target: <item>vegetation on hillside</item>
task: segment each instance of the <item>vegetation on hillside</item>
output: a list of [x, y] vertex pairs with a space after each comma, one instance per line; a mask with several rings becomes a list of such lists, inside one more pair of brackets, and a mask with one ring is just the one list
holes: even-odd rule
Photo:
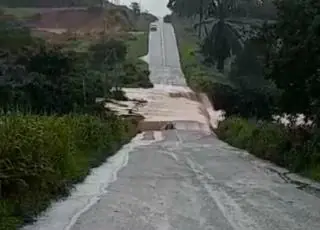
[[319, 153], [320, 149], [319, 142], [316, 138], [319, 134], [317, 130], [302, 126], [298, 127], [294, 126], [289, 128], [281, 124], [273, 123], [262, 121], [258, 122], [252, 121], [238, 117], [230, 117], [220, 123], [216, 131], [219, 138], [236, 147], [246, 150], [260, 158], [271, 161], [280, 166], [288, 168], [291, 172], [299, 173], [320, 181], [320, 157]]
[[56, 199], [68, 193], [73, 184], [83, 180], [91, 168], [99, 165], [118, 150], [121, 145], [128, 141], [135, 133], [134, 127], [129, 123], [114, 117], [110, 117], [103, 119], [94, 116], [86, 115], [44, 116], [36, 115], [13, 114], [0, 116], [1, 129], [0, 134], [1, 138], [0, 147], [0, 164], [1, 172], [0, 177], [1, 187], [0, 214], [1, 230], [15, 230], [22, 224], [32, 222], [33, 218], [47, 207], [52, 199]]
[[0, 20], [0, 58], [0, 133], [1, 137], [0, 150], [0, 229], [13, 230], [26, 223], [30, 222], [42, 211], [46, 209], [52, 200], [67, 194], [73, 184], [83, 180], [92, 167], [96, 167], [117, 150], [136, 133], [136, 124], [115, 116], [112, 112], [105, 109], [103, 103], [96, 103], [96, 97], [102, 97], [106, 99], [116, 98], [125, 99], [121, 90], [123, 86], [141, 87], [148, 87], [152, 86], [148, 78], [148, 71], [136, 65], [137, 59], [129, 59], [127, 43], [123, 40], [105, 37], [90, 45], [85, 52], [75, 51], [59, 46], [50, 44], [43, 40], [32, 37], [30, 31], [18, 22], [11, 18]]
[[[306, 173], [319, 180], [320, 163], [319, 148], [319, 119], [320, 95], [318, 91], [320, 78], [319, 71], [320, 66], [319, 51], [320, 6], [317, 0], [290, 0], [277, 1], [271, 8], [268, 0], [260, 1], [263, 5], [251, 5], [257, 1], [246, 1], [242, 0], [234, 1], [198, 1], [191, 7], [189, 0], [170, 0], [169, 7], [175, 12], [169, 17], [176, 29], [180, 48], [182, 66], [187, 65], [184, 69], [201, 69], [201, 75], [191, 76], [185, 73], [192, 87], [198, 86], [198, 90], [202, 90], [209, 94], [216, 109], [224, 109], [227, 114], [227, 119], [220, 124], [217, 130], [218, 135], [224, 140], [238, 147], [244, 148], [261, 157], [287, 167], [296, 172]], [[277, 124], [273, 121], [273, 115], [287, 113], [292, 121], [289, 126]], [[304, 114], [306, 118], [312, 121], [312, 125], [296, 126], [295, 120], [296, 114]], [[187, 53], [184, 47], [186, 35], [182, 35], [181, 30], [186, 34], [194, 33]], [[256, 23], [254, 18], [277, 19], [271, 23]], [[240, 13], [248, 10], [244, 2], [249, 4], [251, 12], [244, 21]], [[249, 35], [242, 32], [240, 24], [250, 27]], [[273, 9], [268, 18], [263, 12], [267, 9]], [[227, 72], [224, 63], [228, 60], [232, 60]], [[186, 22], [185, 30], [177, 29], [181, 27], [182, 22]], [[197, 24], [192, 24], [190, 18], [198, 20]], [[224, 77], [216, 74], [216, 70], [220, 70]], [[211, 26], [208, 30], [208, 22]]]
[[0, 0], [0, 6], [13, 7], [49, 7], [47, 8], [56, 7], [67, 7], [82, 6], [101, 5], [102, 0], [58, 0], [60, 1], [52, 0]]

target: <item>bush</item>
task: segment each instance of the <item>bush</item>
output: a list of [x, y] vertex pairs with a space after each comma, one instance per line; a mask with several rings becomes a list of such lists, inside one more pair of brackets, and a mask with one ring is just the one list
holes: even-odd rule
[[1, 224], [7, 225], [6, 229], [16, 229], [17, 225], [31, 221], [34, 216], [47, 207], [51, 199], [67, 193], [73, 183], [80, 181], [88, 174], [91, 168], [97, 166], [116, 151], [122, 144], [131, 138], [135, 131], [132, 126], [128, 123], [115, 117], [110, 117], [106, 120], [91, 116], [79, 115], [69, 115], [61, 117], [53, 116], [49, 117], [45, 116], [29, 115], [9, 115], [0, 117], [0, 164], [1, 172], [0, 176], [1, 197], [0, 208]]
[[275, 110], [274, 103], [275, 99], [274, 95], [265, 92], [265, 91], [258, 89], [244, 89], [236, 88], [226, 84], [214, 83], [209, 87], [205, 91], [209, 96], [214, 103], [215, 109], [220, 110], [224, 110], [227, 116], [238, 115], [247, 118], [255, 117], [258, 118], [269, 119]]
[[123, 87], [134, 88], [152, 88], [153, 86], [154, 85], [150, 82], [149, 75], [150, 73], [147, 65], [145, 65], [143, 61], [138, 61], [134, 62], [126, 61], [123, 67], [124, 68], [125, 76], [122, 77], [122, 82], [121, 86]]
[[218, 137], [236, 147], [248, 150], [251, 153], [259, 157], [270, 161], [287, 168], [295, 172], [307, 174], [313, 178], [320, 179], [320, 156], [319, 152], [320, 148], [318, 137], [319, 137], [319, 131], [304, 127], [286, 127], [282, 125], [274, 123], [249, 121], [238, 117], [228, 117], [225, 121], [221, 122], [216, 130]]
[[[86, 104], [90, 104], [95, 103], [95, 98], [101, 96], [103, 91], [100, 75], [94, 74], [89, 77], [92, 72], [85, 68], [86, 64], [86, 58], [73, 52], [67, 53], [63, 52], [61, 48], [41, 45], [34, 48], [26, 48], [18, 53], [7, 53], [0, 57], [0, 70], [3, 74], [0, 85], [0, 105], [4, 111], [11, 111], [17, 108], [24, 111], [30, 111], [35, 113], [58, 114], [64, 114], [72, 112], [76, 109], [78, 111], [84, 111]], [[84, 82], [86, 87], [84, 89]]]
[[167, 23], [171, 23], [172, 22], [171, 15], [166, 15], [164, 18], [164, 22]]

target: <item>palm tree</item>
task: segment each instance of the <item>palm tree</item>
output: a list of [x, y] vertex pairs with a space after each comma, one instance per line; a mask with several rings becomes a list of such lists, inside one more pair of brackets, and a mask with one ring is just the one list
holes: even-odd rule
[[[234, 26], [234, 23], [238, 21], [232, 17], [233, 13], [238, 9], [241, 2], [249, 2], [251, 5], [253, 1], [257, 1], [261, 2], [261, 0], [201, 0], [197, 1], [191, 0], [170, 0], [168, 6], [171, 10], [179, 15], [186, 16], [186, 17], [195, 15], [199, 16], [199, 22], [194, 24], [194, 28], [198, 31], [199, 38], [204, 37], [201, 47], [206, 59], [211, 62], [215, 62], [218, 70], [222, 72], [224, 71], [224, 65], [226, 58], [230, 56], [231, 52], [237, 54], [244, 48], [244, 41], [240, 34]], [[202, 35], [204, 30], [204, 36]]]
[[230, 56], [232, 52], [238, 53], [243, 47], [243, 42], [237, 31], [233, 26], [228, 20], [232, 16], [232, 12], [238, 8], [239, 0], [211, 0], [210, 4], [209, 9], [211, 9], [206, 16], [206, 20], [202, 21], [201, 24], [195, 24], [195, 28], [201, 29], [199, 28], [204, 27], [211, 26], [210, 33], [206, 28], [205, 31], [206, 33], [205, 38], [202, 44], [202, 50], [205, 55], [213, 64], [215, 60], [217, 69], [222, 72], [224, 71], [225, 60]]

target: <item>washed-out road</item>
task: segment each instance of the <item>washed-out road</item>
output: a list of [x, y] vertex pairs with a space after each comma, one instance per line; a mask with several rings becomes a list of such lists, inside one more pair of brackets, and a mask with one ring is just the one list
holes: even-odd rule
[[[145, 132], [139, 135], [128, 145], [106, 163], [92, 173], [83, 185], [79, 185], [73, 195], [68, 199], [57, 204], [36, 223], [25, 229], [72, 230], [209, 230], [320, 230], [320, 198], [316, 183], [309, 181], [302, 183], [296, 183], [300, 178], [270, 164], [260, 160], [241, 150], [236, 149], [221, 141], [213, 134], [199, 130], [189, 130], [185, 128], [175, 130], [155, 131]], [[158, 21], [158, 31], [151, 32], [149, 60], [151, 72], [152, 83], [186, 86], [180, 67], [178, 51], [172, 26]]]

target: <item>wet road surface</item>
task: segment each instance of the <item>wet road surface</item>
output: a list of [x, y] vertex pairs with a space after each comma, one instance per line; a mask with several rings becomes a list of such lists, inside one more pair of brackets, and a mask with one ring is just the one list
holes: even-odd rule
[[149, 39], [149, 66], [151, 74], [150, 79], [153, 84], [159, 84], [179, 86], [187, 86], [185, 79], [181, 70], [180, 63], [179, 54], [178, 50], [175, 36], [173, 28], [171, 25], [164, 23], [153, 23], [157, 25], [157, 31], [150, 32]]
[[[72, 230], [202, 230], [316, 230], [320, 229], [320, 199], [314, 194], [304, 190], [282, 177], [287, 171], [257, 159], [245, 152], [234, 148], [217, 139], [215, 135], [200, 131], [181, 130], [151, 131], [143, 133], [133, 140], [130, 145], [126, 147], [98, 169], [85, 181], [84, 185], [78, 186], [73, 196], [57, 205], [34, 225], [25, 229]], [[181, 85], [185, 85], [178, 60], [177, 51], [171, 26], [159, 23], [159, 30], [150, 35], [150, 50], [149, 59], [151, 67], [151, 80], [155, 83]], [[76, 209], [71, 208], [76, 205]]]
[[[118, 173], [118, 178], [108, 189], [108, 193], [102, 197], [98, 203], [80, 217], [72, 229], [76, 230], [103, 229], [113, 230], [126, 229], [138, 230], [144, 229], [214, 230], [242, 230], [293, 229], [313, 230], [320, 229], [320, 199], [299, 189], [295, 185], [288, 183], [261, 162], [239, 150], [235, 149], [220, 141], [213, 135], [208, 135], [200, 131], [173, 130], [161, 132], [146, 132], [144, 136], [145, 141], [154, 139], [154, 133], [162, 135], [161, 139], [148, 145], [138, 147], [129, 154], [128, 164]], [[185, 86], [186, 84], [180, 69], [179, 57], [174, 34], [172, 27], [168, 24], [158, 23], [158, 30], [150, 34], [150, 49], [149, 58], [151, 73], [151, 81], [155, 84], [164, 84]]]
[[[210, 135], [206, 135], [199, 132], [181, 131], [161, 131], [162, 139], [148, 145], [138, 147], [129, 154], [128, 164], [118, 174], [118, 179], [107, 189], [108, 193], [102, 197], [98, 203], [80, 217], [72, 229], [76, 230], [103, 229], [113, 230], [124, 229], [132, 229], [136, 230], [145, 229], [214, 230], [239, 230], [296, 229], [313, 230], [320, 229], [320, 199], [298, 189], [293, 185], [287, 183], [276, 174], [268, 170], [266, 165], [242, 152], [229, 146]], [[149, 132], [144, 135], [144, 141], [153, 140], [155, 132]]]

